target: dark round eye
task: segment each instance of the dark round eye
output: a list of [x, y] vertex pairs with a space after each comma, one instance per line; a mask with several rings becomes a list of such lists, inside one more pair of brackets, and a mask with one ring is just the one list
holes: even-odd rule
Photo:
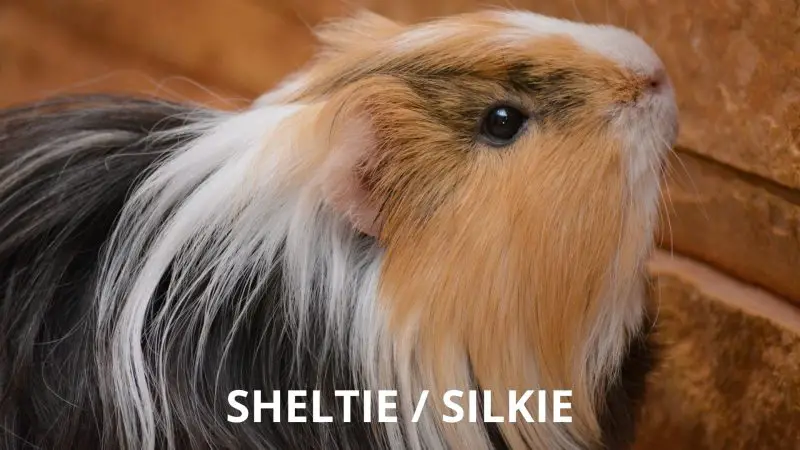
[[528, 118], [528, 116], [514, 107], [504, 105], [495, 107], [489, 110], [483, 118], [480, 127], [480, 132], [482, 136], [488, 140], [491, 144], [500, 146], [509, 144], [516, 137]]

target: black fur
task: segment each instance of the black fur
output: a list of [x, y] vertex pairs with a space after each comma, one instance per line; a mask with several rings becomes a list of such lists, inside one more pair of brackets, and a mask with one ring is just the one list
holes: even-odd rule
[[636, 424], [646, 387], [646, 376], [652, 369], [656, 361], [656, 349], [652, 341], [654, 323], [646, 319], [645, 324], [639, 334], [631, 339], [619, 376], [611, 381], [607, 389], [606, 400], [606, 409], [601, 416], [600, 422], [603, 432], [602, 439], [604, 448], [610, 450], [627, 450], [634, 444]]
[[[176, 127], [181, 121], [171, 118], [185, 109], [172, 104], [93, 97], [78, 99], [59, 99], [33, 106], [6, 110], [0, 114], [0, 267], [0, 447], [6, 449], [39, 448], [99, 448], [106, 421], [98, 415], [100, 409], [93, 358], [94, 314], [91, 298], [99, 253], [128, 192], [135, 181], [173, 142], [163, 142], [160, 148], [151, 148], [138, 143], [150, 130]], [[104, 133], [91, 147], [53, 157], [54, 143]], [[38, 158], [31, 152], [38, 147], [43, 150]]]
[[[6, 110], [0, 114], [0, 336], [0, 449], [119, 448], [119, 431], [114, 418], [103, 413], [115, 407], [101, 404], [96, 366], [94, 289], [103, 247], [126, 198], [141, 177], [183, 138], [156, 140], [144, 139], [155, 132], [177, 129], [205, 111], [161, 101], [99, 96], [57, 99], [31, 106]], [[283, 449], [380, 447], [367, 424], [313, 424], [227, 423], [227, 393], [233, 389], [263, 390], [267, 401], [273, 389], [356, 389], [344, 355], [321, 351], [323, 336], [315, 336], [297, 353], [295, 338], [284, 321], [279, 298], [280, 276], [267, 280], [238, 280], [242, 290], [260, 289], [265, 297], [237, 337], [228, 361], [220, 361], [221, 344], [232, 320], [234, 309], [221, 314], [211, 336], [201, 386], [187, 386], [185, 380], [192, 356], [176, 346], [170, 376], [172, 406], [181, 422], [176, 424], [177, 448]], [[94, 141], [58, 155], [57, 149], [90, 135]], [[332, 408], [330, 398], [323, 412], [335, 416], [340, 407]], [[314, 362], [314, 367], [294, 365], [298, 361]], [[223, 367], [215, 392], [214, 385], [219, 367]]]

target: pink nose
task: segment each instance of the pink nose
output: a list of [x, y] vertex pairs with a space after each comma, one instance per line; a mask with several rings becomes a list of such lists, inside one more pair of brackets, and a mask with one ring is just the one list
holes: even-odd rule
[[647, 79], [647, 86], [650, 90], [654, 91], [658, 91], [669, 85], [670, 81], [664, 68], [660, 67], [653, 72]]

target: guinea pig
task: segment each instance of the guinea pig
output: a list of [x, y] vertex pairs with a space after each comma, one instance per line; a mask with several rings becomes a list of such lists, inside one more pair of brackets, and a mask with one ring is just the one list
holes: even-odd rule
[[[230, 112], [151, 99], [95, 95], [57, 98], [0, 112], [0, 440], [3, 448], [236, 449], [525, 449], [618, 449], [630, 445], [637, 396], [649, 356], [644, 263], [652, 247], [662, 164], [678, 133], [674, 93], [662, 62], [640, 38], [619, 28], [576, 23], [520, 11], [492, 10], [405, 25], [365, 12], [320, 28], [321, 49], [310, 63], [248, 108]], [[319, 391], [318, 412], [332, 421], [287, 422], [285, 405], [272, 409], [280, 420], [236, 421], [232, 392], [286, 395], [291, 390]], [[571, 422], [486, 420], [510, 410], [508, 391], [571, 389]], [[397, 422], [344, 420], [338, 391], [396, 390]], [[493, 392], [492, 403], [471, 420], [445, 421], [444, 393], [452, 390]], [[376, 396], [358, 395], [352, 407], [368, 410]], [[422, 392], [429, 393], [427, 407], [416, 410]]]

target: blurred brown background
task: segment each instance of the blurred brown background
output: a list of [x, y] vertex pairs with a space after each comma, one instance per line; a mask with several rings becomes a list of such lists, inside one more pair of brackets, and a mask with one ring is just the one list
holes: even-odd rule
[[509, 0], [505, 1], [437, 0], [1, 0], [0, 5], [0, 107], [63, 92], [110, 91], [157, 95], [179, 100], [198, 101], [224, 108], [242, 107], [312, 55], [314, 41], [309, 27], [361, 7], [407, 22], [489, 6], [517, 7], [575, 20], [610, 23], [632, 29], [645, 38], [664, 59], [678, 92], [682, 129], [665, 196], [664, 221], [659, 241], [664, 250], [653, 259], [654, 294], [660, 299], [658, 340], [663, 345], [662, 362], [652, 376], [639, 442], [639, 449], [800, 449], [800, 231], [800, 0]]

